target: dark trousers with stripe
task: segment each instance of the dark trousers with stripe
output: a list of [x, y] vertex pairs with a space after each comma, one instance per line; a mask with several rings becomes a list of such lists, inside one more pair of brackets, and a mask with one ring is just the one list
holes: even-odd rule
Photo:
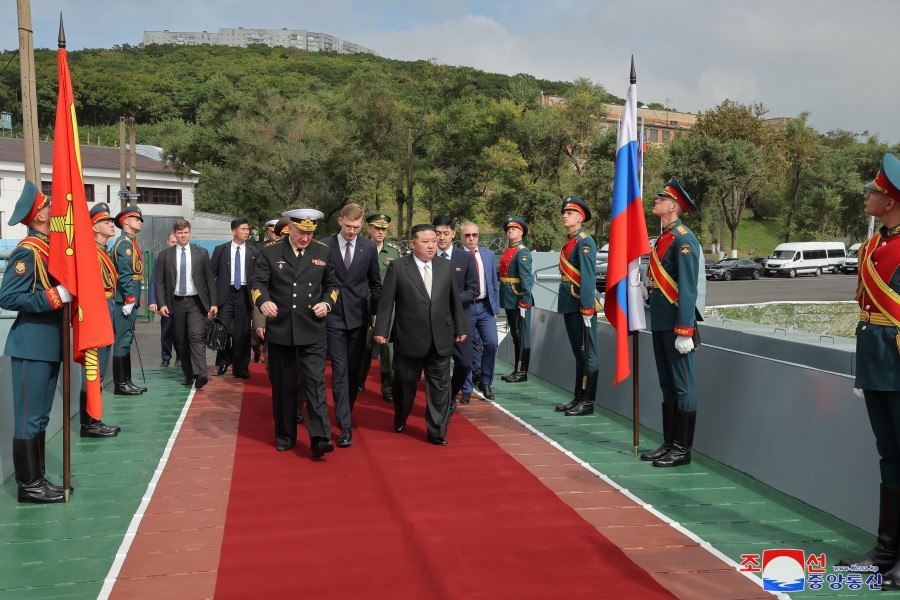
[[329, 420], [324, 378], [326, 343], [322, 342], [303, 346], [283, 345], [267, 341], [269, 364], [269, 375], [272, 386], [273, 411], [276, 441], [286, 445], [293, 445], [296, 441], [297, 433], [297, 408], [298, 396], [302, 397], [297, 388], [299, 378], [298, 371], [302, 371], [304, 381], [306, 386], [307, 424], [311, 442], [319, 438], [328, 439], [331, 434], [331, 425]]
[[653, 331], [652, 335], [654, 354], [664, 403], [673, 404], [681, 411], [697, 411], [697, 401], [695, 379], [695, 351], [684, 354], [679, 353], [675, 348], [675, 335], [673, 331]]
[[13, 437], [17, 439], [30, 439], [36, 437], [40, 432], [45, 430], [48, 425], [61, 365], [61, 362], [48, 362], [11, 357], [11, 366], [14, 412], [14, 428]]
[[876, 441], [876, 447], [880, 457], [879, 464], [883, 484], [900, 489], [900, 391], [878, 391], [865, 389], [864, 394], [867, 411]]
[[113, 356], [120, 357], [128, 355], [131, 351], [131, 347], [134, 339], [134, 329], [137, 318], [138, 304], [134, 307], [129, 316], [125, 316], [122, 311], [124, 306], [123, 303], [115, 302], [112, 315], [115, 337], [115, 342], [113, 352]]
[[[526, 309], [524, 318], [520, 316], [519, 307], [512, 309], [505, 309], [510, 334], [515, 346], [530, 349], [530, 325], [531, 309]], [[514, 362], [519, 359], [515, 356]]]
[[[567, 334], [577, 367], [585, 368], [585, 372], [599, 371], [599, 361], [596, 340], [596, 323], [592, 323], [592, 327], [588, 329], [586, 336], [583, 318], [580, 313], [564, 313], [563, 318]], [[588, 344], [587, 352], [585, 352], [585, 336]]]

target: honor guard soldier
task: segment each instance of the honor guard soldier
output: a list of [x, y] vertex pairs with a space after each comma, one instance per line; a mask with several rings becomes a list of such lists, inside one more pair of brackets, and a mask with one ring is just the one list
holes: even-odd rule
[[655, 451], [642, 454], [640, 458], [658, 467], [674, 467], [690, 463], [696, 416], [697, 402], [695, 382], [695, 346], [694, 339], [698, 320], [702, 320], [697, 305], [701, 250], [697, 237], [680, 220], [681, 215], [697, 208], [693, 201], [674, 177], [658, 196], [652, 213], [661, 219], [662, 232], [651, 250], [650, 262], [651, 289], [648, 294], [650, 309], [650, 322], [655, 358], [663, 399], [662, 405], [664, 444]]
[[24, 503], [64, 503], [64, 489], [45, 480], [45, 440], [62, 358], [62, 309], [72, 298], [71, 294], [51, 278], [48, 272], [50, 220], [50, 201], [30, 180], [26, 182], [8, 224], [12, 226], [21, 223], [28, 227], [28, 235], [14, 248], [7, 261], [7, 269], [0, 285], [0, 308], [18, 312], [7, 337], [4, 353], [11, 357], [12, 387], [14, 411], [13, 428], [13, 462], [18, 491], [18, 501]]
[[[378, 262], [380, 277], [383, 283], [389, 264], [400, 257], [398, 249], [387, 245], [384, 240], [392, 218], [388, 215], [378, 213], [370, 215], [366, 218], [369, 237], [376, 245], [378, 253]], [[388, 342], [378, 347], [382, 397], [386, 402], [393, 402], [392, 386], [393, 382], [393, 372], [391, 362], [392, 344]], [[365, 351], [361, 365], [362, 371], [359, 381], [364, 386], [371, 363], [373, 351], [372, 347], [374, 328], [369, 328]]]
[[505, 310], [510, 333], [513, 340], [515, 350], [514, 361], [514, 372], [500, 378], [511, 383], [527, 381], [527, 377], [530, 358], [530, 325], [533, 279], [532, 254], [523, 242], [523, 237], [527, 235], [528, 228], [524, 220], [518, 217], [510, 217], [503, 223], [509, 245], [502, 255], [500, 263], [500, 297], [501, 307]]
[[883, 576], [881, 590], [900, 590], [900, 160], [894, 154], [885, 154], [881, 168], [874, 180], [866, 185], [864, 214], [880, 219], [882, 225], [878, 232], [859, 248], [858, 287], [855, 295], [860, 307], [860, 318], [856, 331], [856, 372], [855, 387], [863, 394], [880, 459], [881, 480], [879, 521], [876, 547], [861, 557], [841, 560], [839, 564], [869, 571], [874, 565]]
[[[117, 278], [115, 267], [107, 251], [106, 242], [115, 235], [115, 229], [108, 205], [104, 203], [97, 203], [90, 211], [96, 248], [105, 295], [111, 321], [115, 308], [114, 298], [116, 290]], [[86, 409], [86, 380], [83, 376], [80, 394], [80, 437], [108, 438], [117, 436], [120, 431], [120, 427], [107, 425], [89, 415]], [[105, 346], [98, 349], [100, 374], [101, 382], [105, 377], [109, 361], [111, 346]]]
[[592, 237], [585, 232], [582, 225], [591, 219], [591, 213], [584, 200], [571, 195], [562, 202], [562, 219], [568, 238], [561, 251], [559, 268], [561, 277], [558, 298], [558, 312], [562, 313], [567, 333], [576, 362], [576, 379], [574, 397], [568, 404], [556, 406], [555, 410], [569, 416], [579, 416], [593, 413], [599, 372], [599, 363], [594, 332], [592, 327], [599, 305], [595, 295], [596, 285], [596, 245]]
[[113, 322], [115, 337], [113, 352], [114, 395], [137, 395], [146, 392], [147, 388], [136, 386], [131, 379], [131, 348], [134, 337], [134, 329], [137, 317], [137, 308], [140, 304], [144, 265], [143, 256], [138, 243], [137, 234], [142, 230], [143, 220], [141, 210], [136, 206], [127, 206], [114, 219], [115, 225], [121, 229], [122, 233], [115, 243], [111, 255], [115, 264], [118, 277], [115, 300], [116, 309], [113, 314]]
[[312, 239], [318, 221], [325, 216], [319, 210], [299, 209], [285, 212], [291, 223], [288, 235], [282, 240], [260, 248], [261, 255], [251, 283], [251, 299], [267, 320], [264, 332], [268, 353], [277, 451], [284, 452], [294, 447], [297, 434], [297, 370], [302, 370], [306, 386], [307, 421], [312, 457], [318, 458], [335, 449], [330, 439], [331, 431], [325, 390], [326, 316], [338, 300], [339, 290], [331, 258], [331, 249], [323, 243]]

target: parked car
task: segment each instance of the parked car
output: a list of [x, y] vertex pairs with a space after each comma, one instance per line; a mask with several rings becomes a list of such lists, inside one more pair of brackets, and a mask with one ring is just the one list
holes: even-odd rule
[[857, 243], [851, 246], [848, 250], [846, 259], [841, 267], [841, 271], [845, 274], [854, 273], [858, 271], [858, 255], [861, 244]]
[[754, 262], [763, 266], [764, 268], [767, 263], [769, 258], [770, 257], [764, 256], [766, 257], [755, 257], [751, 259]]
[[737, 278], [747, 277], [755, 280], [759, 279], [764, 268], [759, 264], [747, 259], [724, 259], [707, 268], [706, 275], [707, 279], [718, 279], [727, 281]]
[[[609, 243], [606, 243], [598, 250], [596, 258], [596, 288], [598, 291], [605, 292], [608, 266]], [[649, 253], [641, 257], [640, 265], [642, 276], [645, 276], [649, 266]], [[649, 245], [652, 247], [656, 240], [656, 236], [649, 239]]]

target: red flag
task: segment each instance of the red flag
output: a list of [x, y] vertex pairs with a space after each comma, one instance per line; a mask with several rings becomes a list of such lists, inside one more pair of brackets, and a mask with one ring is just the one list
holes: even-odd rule
[[74, 360], [85, 367], [87, 386], [87, 412], [92, 418], [101, 419], [102, 401], [97, 348], [114, 343], [113, 331], [102, 280], [84, 188], [80, 150], [72, 89], [66, 50], [61, 47], [58, 52], [58, 71], [59, 91], [54, 139], [49, 273], [71, 292], [74, 297], [71, 307], [72, 317]]

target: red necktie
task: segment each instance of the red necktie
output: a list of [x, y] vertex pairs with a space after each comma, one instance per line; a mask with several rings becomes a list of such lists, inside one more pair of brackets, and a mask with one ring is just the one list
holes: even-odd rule
[[472, 254], [474, 259], [475, 259], [476, 271], [479, 281], [479, 293], [478, 298], [484, 297], [484, 294], [481, 285], [481, 279], [480, 268], [479, 263], [477, 259], [477, 249], [470, 250], [471, 254]]

